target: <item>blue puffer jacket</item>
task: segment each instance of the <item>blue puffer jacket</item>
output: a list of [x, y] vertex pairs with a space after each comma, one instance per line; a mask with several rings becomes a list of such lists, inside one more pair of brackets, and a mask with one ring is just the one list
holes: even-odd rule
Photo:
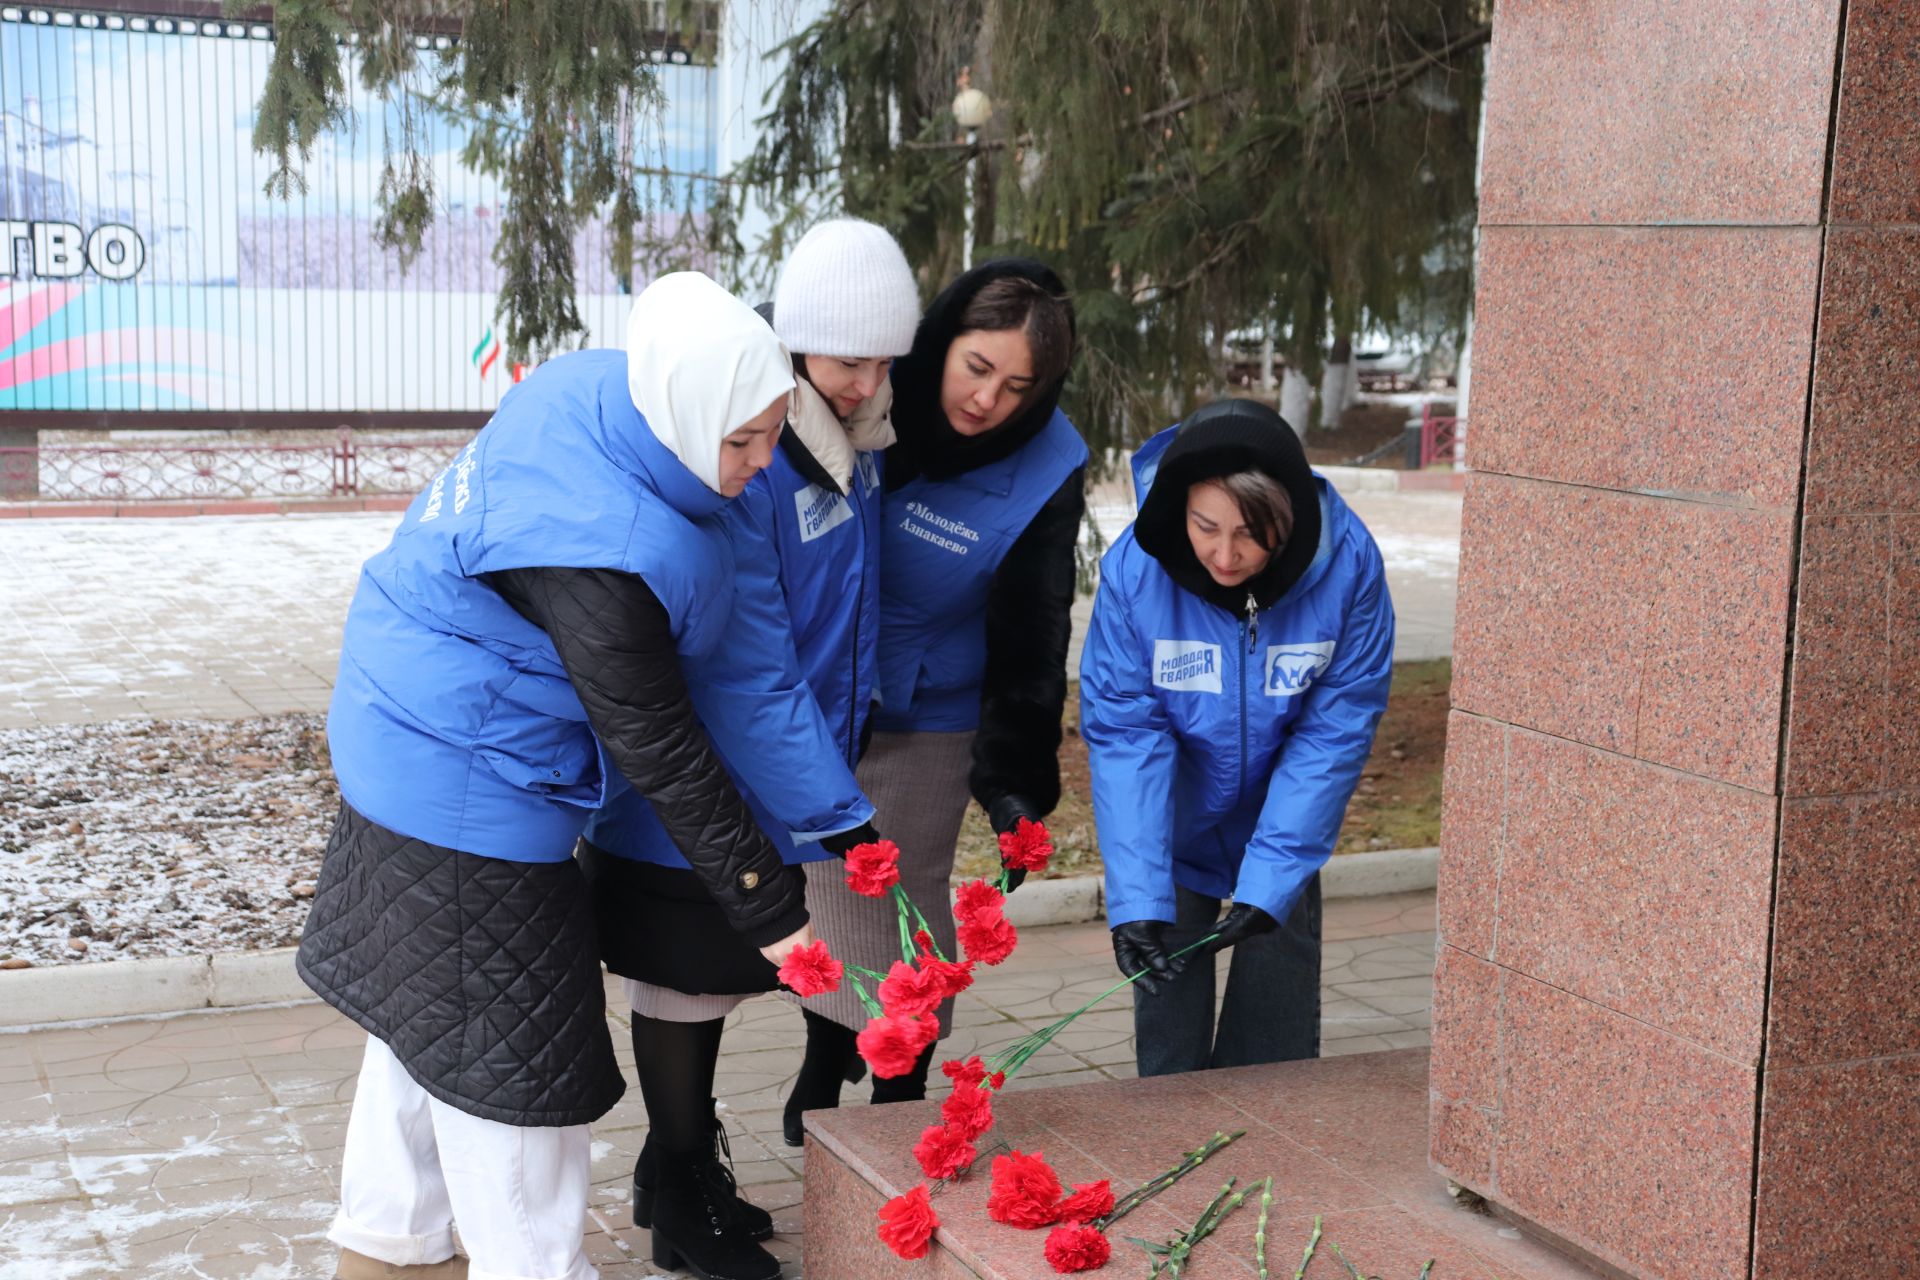
[[[1107, 552], [1081, 666], [1082, 734], [1088, 743], [1099, 841], [1105, 866], [1109, 923], [1175, 919], [1175, 884], [1205, 895], [1249, 903], [1283, 920], [1307, 883], [1328, 858], [1385, 707], [1391, 673], [1394, 621], [1380, 554], [1366, 528], [1323, 479], [1309, 474], [1296, 442], [1281, 453], [1298, 468], [1287, 487], [1298, 511], [1309, 492], [1317, 500], [1317, 519], [1296, 520], [1295, 534], [1311, 537], [1277, 567], [1284, 582], [1251, 583], [1238, 609], [1224, 606], [1229, 593], [1194, 577], [1198, 563], [1187, 546], [1181, 581], [1139, 543], [1157, 465], [1180, 428], [1170, 428], [1145, 445], [1133, 459], [1142, 515]], [[1174, 559], [1184, 542], [1185, 490], [1193, 480], [1241, 469], [1263, 454], [1237, 445], [1167, 481], [1155, 550]], [[1261, 600], [1262, 585], [1278, 588]]]
[[[724, 512], [717, 523], [729, 543], [735, 567], [733, 615], [726, 638], [712, 653], [685, 664], [690, 694], [704, 724], [760, 825], [789, 863], [831, 857], [817, 842], [821, 836], [853, 829], [874, 816], [852, 773], [874, 683], [879, 586], [878, 553], [880, 470], [875, 454], [858, 453], [847, 496], [803, 474], [785, 440], [774, 460]], [[688, 866], [646, 800], [624, 784], [592, 820], [586, 838], [614, 855], [676, 867]]]
[[702, 524], [724, 506], [654, 435], [632, 401], [625, 352], [589, 350], [552, 360], [507, 395], [489, 424], [409, 507], [390, 545], [366, 563], [350, 610], [328, 725], [333, 764], [345, 800], [363, 815], [401, 834], [466, 852], [519, 861], [562, 862], [619, 775], [586, 722], [586, 715], [550, 639], [479, 578], [489, 572], [534, 567], [616, 569], [641, 576], [668, 612], [677, 650], [695, 656], [714, 648], [727, 628], [731, 560], [725, 541]]

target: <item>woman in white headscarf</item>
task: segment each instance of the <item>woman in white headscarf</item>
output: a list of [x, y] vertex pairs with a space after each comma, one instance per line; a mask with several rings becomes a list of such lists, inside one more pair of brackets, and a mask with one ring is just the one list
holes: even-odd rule
[[[789, 354], [760, 318], [705, 277], [686, 272], [659, 279], [636, 300], [626, 351], [586, 351], [552, 360], [507, 396], [491, 422], [410, 507], [389, 547], [366, 563], [346, 626], [328, 733], [343, 800], [297, 960], [306, 983], [370, 1033], [344, 1152], [342, 1207], [328, 1235], [343, 1248], [338, 1276], [470, 1276], [478, 1280], [585, 1280], [596, 1275], [580, 1245], [590, 1175], [587, 1125], [611, 1108], [624, 1089], [607, 1029], [594, 923], [573, 845], [617, 774], [647, 799], [735, 929], [774, 963], [810, 938], [802, 884], [755, 822], [700, 729], [680, 674], [681, 660], [713, 650], [728, 622], [731, 556], [705, 522], [770, 462], [794, 383]], [[472, 1262], [453, 1253], [455, 1224]]]

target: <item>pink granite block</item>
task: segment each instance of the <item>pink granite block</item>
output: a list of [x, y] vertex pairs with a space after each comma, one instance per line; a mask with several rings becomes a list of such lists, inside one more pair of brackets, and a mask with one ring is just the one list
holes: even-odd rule
[[1792, 796], [1876, 791], [1884, 786], [1886, 773], [1889, 647], [1890, 520], [1879, 516], [1810, 516], [1805, 521], [1801, 546], [1788, 721], [1785, 791]]
[[1770, 1069], [1920, 1052], [1920, 865], [1920, 795], [1904, 792], [1871, 797], [1790, 799], [1783, 803], [1773, 939], [1772, 985], [1769, 998], [1768, 1061]]
[[1429, 1157], [1432, 1165], [1457, 1181], [1485, 1192], [1493, 1190], [1493, 1151], [1498, 1119], [1498, 1047], [1500, 1022], [1501, 969], [1448, 945], [1438, 952], [1435, 974], [1430, 1078]]
[[1456, 711], [1449, 716], [1442, 796], [1442, 829], [1437, 898], [1438, 934], [1446, 943], [1483, 958], [1492, 957], [1499, 878], [1501, 838], [1505, 816], [1506, 724]]
[[1887, 597], [1888, 678], [1885, 703], [1886, 735], [1883, 752], [1886, 785], [1893, 788], [1920, 788], [1920, 517], [1897, 516], [1887, 518], [1891, 568]]
[[1775, 802], [1773, 797], [1517, 729], [1509, 743], [1507, 826], [1502, 865], [1497, 957], [1502, 965], [1735, 1059], [1757, 1064], [1761, 1048], [1774, 851]]
[[1771, 790], [1777, 769], [1780, 697], [1791, 574], [1791, 515], [1660, 499], [1476, 473], [1465, 496], [1452, 696], [1456, 708], [1758, 790]]
[[[807, 1275], [859, 1280], [869, 1277], [896, 1277], [908, 1272], [932, 1280], [970, 1280], [979, 1274], [958, 1259], [937, 1237], [928, 1257], [915, 1264], [899, 1259], [877, 1238], [878, 1212], [892, 1191], [882, 1191], [814, 1139], [809, 1141], [806, 1162], [806, 1191], [803, 1207], [803, 1270]], [[936, 1203], [936, 1214], [945, 1205]]]
[[1603, 1260], [1648, 1280], [1692, 1280], [1743, 1275], [1747, 1263], [1757, 1071], [1517, 973], [1507, 972], [1500, 1034], [1501, 1104], [1495, 1155], [1500, 1203]]
[[1913, 408], [1920, 399], [1920, 363], [1905, 356], [1920, 347], [1920, 229], [1836, 227], [1829, 230], [1823, 275], [1807, 456], [1806, 510], [1823, 514], [1920, 511], [1920, 425]]
[[1920, 166], [1920, 115], [1912, 108], [1920, 93], [1920, 13], [1909, 0], [1851, 0], [1847, 7], [1839, 99], [1835, 127], [1828, 217], [1835, 222], [1920, 222], [1920, 186], [1913, 179]]
[[1617, 0], [1571, 8], [1561, 0], [1503, 0], [1497, 10], [1489, 71], [1481, 214], [1483, 223], [1816, 223], [1820, 216], [1840, 0], [1730, 0], [1716, 4], [1673, 4], [1663, 0]]
[[1752, 1280], [1785, 1280], [1833, 1276], [1906, 1277], [1920, 1275], [1920, 1054], [1901, 1057], [1767, 1073], [1761, 1119]]
[[1788, 507], [1796, 501], [1821, 252], [1819, 228], [1630, 228], [1488, 227], [1480, 241], [1469, 459], [1474, 468], [1617, 489], [1691, 494], [1768, 507]]

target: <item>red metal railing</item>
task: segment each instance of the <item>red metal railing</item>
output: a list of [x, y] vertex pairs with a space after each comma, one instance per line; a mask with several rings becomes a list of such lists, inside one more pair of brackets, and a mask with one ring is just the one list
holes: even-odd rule
[[0, 448], [0, 499], [48, 501], [150, 501], [410, 495], [422, 489], [465, 445], [466, 437], [425, 440], [364, 439], [343, 427], [332, 440], [289, 444], [152, 441]]
[[1460, 432], [1460, 419], [1454, 416], [1442, 416], [1435, 413], [1433, 403], [1429, 402], [1424, 406], [1421, 424], [1420, 464], [1422, 469], [1439, 464], [1451, 465], [1455, 460], [1456, 443]]

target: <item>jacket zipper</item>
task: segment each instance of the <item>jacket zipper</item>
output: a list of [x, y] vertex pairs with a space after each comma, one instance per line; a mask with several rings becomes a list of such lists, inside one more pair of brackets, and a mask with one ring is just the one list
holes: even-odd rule
[[854, 486], [859, 483], [859, 465], [856, 457], [854, 473], [849, 479], [847, 500], [854, 505], [860, 524], [860, 569], [850, 655], [850, 671], [848, 732], [846, 749], [849, 767], [857, 767], [859, 747], [857, 728], [859, 705], [858, 675], [860, 652], [860, 626], [865, 600], [865, 585], [868, 569], [867, 561], [868, 541], [866, 532], [867, 512], [854, 498]]
[[1241, 629], [1248, 641], [1241, 657], [1242, 669], [1238, 674], [1239, 768], [1239, 779], [1236, 797], [1242, 799], [1245, 795], [1248, 746], [1247, 741], [1246, 675], [1251, 664], [1251, 659], [1257, 640], [1257, 618], [1255, 614], [1253, 597], [1249, 592], [1245, 619], [1241, 622]]

